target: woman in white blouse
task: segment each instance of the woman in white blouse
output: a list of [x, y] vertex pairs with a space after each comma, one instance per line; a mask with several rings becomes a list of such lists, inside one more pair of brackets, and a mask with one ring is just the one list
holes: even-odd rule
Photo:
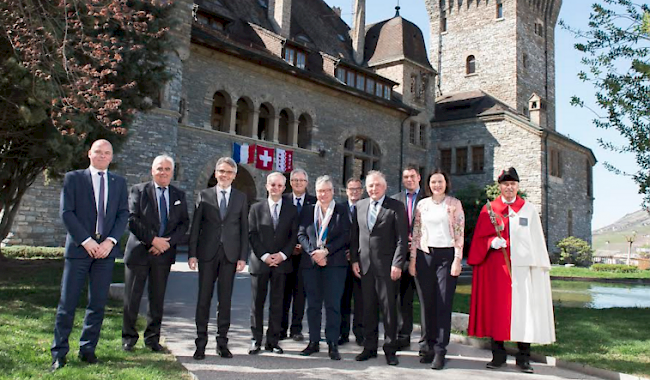
[[461, 272], [461, 263], [463, 252], [465, 219], [461, 201], [448, 195], [451, 185], [448, 175], [439, 169], [435, 169], [431, 174], [428, 182], [432, 196], [419, 201], [416, 208], [410, 255], [409, 272], [415, 279], [424, 319], [425, 337], [429, 351], [419, 360], [423, 363], [432, 363], [432, 369], [444, 369], [446, 350], [450, 338], [452, 305], [457, 279]]

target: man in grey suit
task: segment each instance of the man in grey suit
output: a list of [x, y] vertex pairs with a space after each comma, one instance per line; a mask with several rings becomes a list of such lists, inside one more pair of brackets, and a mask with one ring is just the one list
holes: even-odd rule
[[122, 338], [122, 348], [126, 351], [132, 351], [139, 337], [136, 326], [137, 319], [145, 284], [148, 283], [148, 303], [147, 326], [144, 332], [144, 344], [154, 352], [162, 351], [162, 347], [159, 343], [166, 286], [171, 266], [175, 261], [176, 247], [184, 238], [189, 226], [189, 218], [185, 192], [170, 184], [174, 173], [174, 161], [170, 156], [160, 155], [153, 160], [151, 171], [153, 180], [132, 186], [129, 198], [129, 229], [130, 233], [125, 252], [125, 293]]
[[286, 184], [286, 177], [281, 173], [275, 172], [267, 175], [266, 186], [269, 195], [267, 200], [254, 204], [251, 208], [249, 214], [249, 234], [252, 251], [249, 261], [249, 270], [251, 277], [252, 298], [251, 309], [251, 330], [253, 337], [249, 354], [254, 355], [260, 353], [263, 334], [263, 324], [264, 306], [270, 283], [268, 327], [265, 350], [280, 354], [284, 352], [278, 343], [280, 338], [284, 293], [287, 274], [293, 272], [291, 258], [297, 240], [298, 220], [298, 213], [296, 207], [282, 197]]
[[190, 234], [188, 263], [191, 270], [199, 269], [199, 289], [196, 315], [197, 337], [195, 341], [196, 350], [193, 356], [195, 360], [205, 359], [205, 349], [208, 339], [208, 325], [211, 301], [215, 282], [217, 282], [218, 299], [217, 334], [217, 354], [223, 358], [232, 358], [232, 354], [227, 346], [230, 323], [231, 301], [235, 273], [244, 269], [248, 255], [248, 203], [246, 195], [231, 186], [237, 172], [237, 164], [230, 157], [222, 157], [217, 162], [215, 172], [218, 185], [203, 190], [198, 194]]
[[396, 335], [397, 324], [396, 305], [397, 280], [401, 277], [404, 260], [408, 253], [408, 223], [405, 208], [401, 202], [386, 196], [387, 183], [384, 174], [378, 171], [370, 171], [366, 177], [366, 190], [369, 197], [358, 202], [353, 218], [350, 250], [352, 267], [356, 276], [361, 278], [364, 309], [364, 350], [354, 358], [358, 361], [364, 361], [377, 356], [378, 338], [378, 305], [381, 309], [385, 333], [383, 349], [386, 356], [387, 364], [396, 366], [399, 362], [396, 355], [397, 348]]
[[[413, 330], [413, 304], [414, 294], [416, 287], [414, 277], [410, 275], [408, 270], [409, 260], [409, 255], [407, 255], [398, 287], [397, 310], [397, 342], [398, 350], [408, 349], [410, 346], [410, 337]], [[404, 190], [391, 196], [402, 202], [407, 212], [409, 240], [409, 249], [410, 247], [416, 204], [425, 197], [424, 193], [420, 188], [420, 183], [421, 177], [416, 167], [408, 165], [402, 170], [402, 182]], [[420, 341], [420, 353], [422, 354], [428, 350], [427, 344], [423, 337], [425, 329], [424, 318], [421, 318], [422, 333]]]

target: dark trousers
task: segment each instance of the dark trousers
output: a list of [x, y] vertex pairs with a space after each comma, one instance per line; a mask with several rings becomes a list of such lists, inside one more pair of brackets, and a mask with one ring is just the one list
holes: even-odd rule
[[457, 277], [451, 276], [451, 265], [454, 259], [454, 248], [429, 248], [430, 255], [418, 250], [416, 260], [416, 266], [419, 296], [424, 322], [426, 326], [425, 335], [428, 351], [438, 354], [445, 355], [447, 346], [450, 338], [452, 306], [457, 281]]
[[125, 292], [123, 318], [122, 338], [122, 342], [132, 345], [135, 345], [139, 337], [136, 326], [142, 296], [144, 291], [145, 283], [147, 283], [148, 299], [147, 326], [144, 333], [144, 340], [145, 344], [150, 345], [159, 342], [167, 281], [170, 272], [171, 264], [157, 264], [149, 263], [149, 265], [125, 265]]
[[404, 270], [399, 280], [399, 291], [397, 295], [397, 338], [400, 344], [408, 344], [410, 341], [410, 337], [413, 330], [413, 302], [415, 290], [415, 282], [413, 277], [409, 274], [408, 270]]
[[[493, 361], [498, 364], [506, 362], [507, 354], [504, 343], [503, 341], [498, 341], [492, 340], [491, 345], [493, 357]], [[531, 351], [531, 344], [529, 343], [517, 342], [518, 351], [516, 355], [516, 363], [518, 364], [529, 363], [530, 359]]]
[[[361, 280], [355, 276], [350, 266], [346, 276], [345, 286], [341, 302], [341, 321], [340, 336], [348, 338], [350, 333], [351, 322], [352, 324], [352, 331], [357, 339], [363, 338], [363, 303], [361, 291]], [[351, 303], [354, 298], [354, 304]], [[354, 318], [351, 317], [353, 313]]]
[[[282, 310], [286, 277], [286, 273], [281, 273], [273, 269], [269, 273], [255, 274], [251, 274], [252, 303], [251, 304], [251, 317], [250, 315], [252, 338], [260, 345], [263, 338], [263, 324], [264, 306], [267, 295], [269, 292], [269, 310], [267, 336], [267, 344], [273, 345], [277, 345], [280, 337], [281, 327]], [[270, 293], [269, 290], [269, 282], [270, 284]]]
[[54, 334], [54, 340], [51, 347], [51, 354], [53, 358], [61, 358], [66, 356], [69, 351], [69, 343], [68, 339], [73, 326], [75, 311], [83, 288], [88, 277], [88, 301], [81, 334], [79, 351], [83, 353], [90, 353], [94, 352], [98, 342], [111, 282], [115, 258], [95, 259], [88, 257], [80, 259], [65, 258], [64, 267], [61, 284], [61, 293], [55, 319]]
[[378, 334], [379, 312], [381, 309], [385, 334], [383, 348], [386, 353], [395, 353], [397, 348], [396, 338], [397, 326], [396, 313], [397, 315], [396, 304], [397, 282], [391, 280], [389, 272], [382, 276], [377, 275], [371, 266], [365, 275], [362, 275], [361, 282], [364, 306], [363, 315], [364, 335], [365, 339], [364, 344], [364, 349], [377, 350], [378, 346]]
[[217, 346], [226, 346], [228, 341], [227, 335], [230, 327], [231, 301], [232, 294], [236, 269], [236, 263], [229, 262], [224, 253], [223, 248], [219, 248], [219, 252], [213, 260], [207, 262], [203, 261], [199, 261], [199, 284], [198, 301], [196, 311], [196, 315], [197, 337], [195, 341], [197, 349], [205, 349], [208, 339], [208, 333], [207, 331], [210, 314], [211, 302], [214, 290], [214, 285], [217, 281], [218, 306], [217, 309]]
[[322, 313], [323, 303], [325, 306], [326, 317], [325, 336], [328, 344], [338, 344], [340, 333], [341, 317], [340, 308], [345, 282], [345, 278], [347, 271], [347, 267], [327, 266], [322, 267], [318, 266], [310, 268], [304, 268], [303, 271], [305, 290], [307, 294], [307, 314], [309, 330], [309, 341], [313, 343], [319, 343], [321, 336], [321, 329]]
[[287, 275], [283, 305], [283, 311], [281, 329], [281, 333], [285, 336], [288, 330], [290, 335], [297, 334], [302, 332], [302, 324], [305, 308], [306, 297], [304, 287], [303, 273], [300, 264], [301, 255], [293, 255], [291, 257], [293, 268], [293, 272]]

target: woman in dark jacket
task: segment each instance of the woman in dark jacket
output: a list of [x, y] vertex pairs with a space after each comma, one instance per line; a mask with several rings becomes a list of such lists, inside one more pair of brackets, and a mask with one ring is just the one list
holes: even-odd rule
[[325, 334], [329, 349], [329, 355], [332, 360], [341, 360], [337, 344], [340, 333], [341, 319], [340, 307], [347, 273], [348, 261], [345, 254], [350, 242], [350, 222], [345, 207], [335, 203], [333, 199], [333, 183], [329, 176], [321, 176], [316, 181], [317, 203], [309, 206], [303, 211], [298, 233], [298, 241], [302, 248], [301, 268], [303, 272], [304, 286], [307, 298], [307, 312], [310, 340], [308, 346], [300, 354], [304, 356], [308, 356], [319, 351], [319, 342], [321, 338], [321, 312], [324, 302], [326, 311], [326, 321]]

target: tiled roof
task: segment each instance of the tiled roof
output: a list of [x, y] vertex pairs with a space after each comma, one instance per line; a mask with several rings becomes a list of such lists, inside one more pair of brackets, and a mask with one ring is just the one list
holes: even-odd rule
[[422, 32], [415, 24], [398, 15], [390, 19], [368, 26], [366, 33], [365, 46], [365, 59], [371, 67], [376, 64], [404, 59], [408, 59], [418, 63], [426, 67], [431, 68]]

